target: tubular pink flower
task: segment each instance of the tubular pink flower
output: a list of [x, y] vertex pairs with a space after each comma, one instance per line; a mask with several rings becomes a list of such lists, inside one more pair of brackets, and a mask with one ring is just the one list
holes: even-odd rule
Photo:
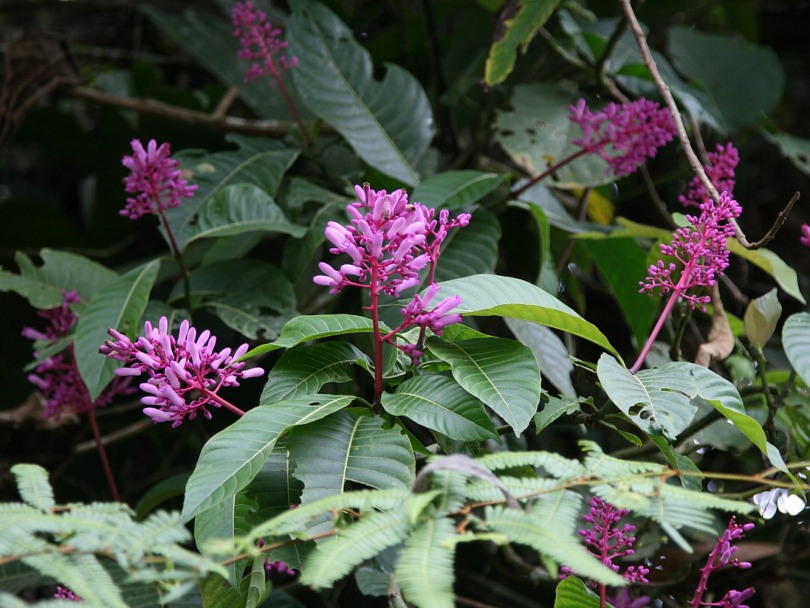
[[658, 149], [672, 140], [676, 134], [675, 124], [668, 109], [662, 108], [655, 102], [643, 98], [632, 102], [620, 104], [610, 103], [600, 111], [592, 112], [582, 98], [569, 108], [570, 112], [569, 119], [581, 127], [582, 137], [571, 141], [587, 152], [597, 154], [609, 164], [609, 170], [617, 177], [631, 174], [648, 158], [654, 157]]
[[[28, 380], [40, 390], [45, 398], [45, 405], [43, 416], [47, 418], [53, 417], [57, 418], [70, 413], [80, 414], [108, 405], [115, 396], [134, 392], [130, 378], [121, 377], [115, 379], [94, 401], [90, 399], [90, 394], [79, 373], [75, 359], [72, 342], [62, 351], [39, 362], [34, 372], [28, 376]], [[50, 322], [50, 326], [43, 331], [26, 328], [22, 330], [23, 336], [38, 341], [37, 349], [46, 348], [69, 335], [78, 320], [77, 316], [71, 309], [72, 304], [78, 303], [80, 299], [76, 291], [63, 292], [63, 304], [58, 308], [41, 311], [37, 314]], [[33, 354], [38, 358], [38, 351]]]
[[800, 238], [800, 242], [805, 246], [810, 247], [810, 225], [804, 223], [801, 227], [802, 236]]
[[248, 344], [242, 344], [232, 355], [229, 347], [219, 352], [215, 351], [216, 339], [207, 329], [200, 334], [186, 321], [182, 322], [176, 338], [170, 334], [168, 320], [162, 316], [156, 328], [147, 320], [144, 326], [144, 334], [134, 342], [116, 330], [107, 330], [112, 339], [100, 347], [99, 352], [111, 358], [126, 362], [127, 366], [116, 370], [116, 375], [129, 377], [146, 373], [150, 378], [139, 386], [147, 395], [140, 400], [147, 406], [142, 411], [156, 423], [172, 421], [173, 428], [179, 426], [186, 418], [193, 419], [200, 411], [205, 418], [210, 419], [211, 415], [207, 408], [224, 406], [239, 414], [243, 413], [220, 397], [217, 393], [222, 386], [239, 386], [239, 380], [263, 375], [264, 369], [257, 367], [245, 369], [245, 363], [237, 361], [247, 352]]
[[191, 198], [197, 189], [198, 185], [189, 185], [183, 177], [179, 168], [179, 161], [170, 158], [170, 146], [167, 142], [158, 146], [154, 139], [150, 140], [145, 149], [139, 140], [135, 139], [131, 143], [133, 154], [124, 156], [121, 163], [131, 172], [124, 180], [126, 192], [136, 194], [136, 197], [127, 198], [127, 204], [119, 213], [134, 220], [150, 213], [159, 214], [168, 209], [179, 206], [182, 198]]
[[287, 42], [281, 40], [282, 30], [273, 27], [266, 14], [250, 2], [236, 3], [231, 13], [235, 36], [239, 38], [240, 43], [239, 58], [249, 60], [256, 60], [244, 74], [246, 83], [267, 75], [277, 77], [284, 71], [296, 67], [298, 63], [297, 57], [287, 57], [282, 51], [289, 46]]

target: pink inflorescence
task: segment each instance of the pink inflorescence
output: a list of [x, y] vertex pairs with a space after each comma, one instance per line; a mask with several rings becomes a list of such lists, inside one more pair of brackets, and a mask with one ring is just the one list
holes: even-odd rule
[[588, 152], [597, 154], [609, 164], [609, 168], [617, 178], [631, 174], [647, 159], [655, 156], [658, 149], [672, 140], [676, 132], [675, 123], [668, 108], [661, 108], [658, 103], [643, 98], [627, 103], [610, 103], [600, 111], [592, 112], [588, 107], [584, 99], [579, 99], [576, 104], [569, 107], [571, 121], [579, 125], [582, 131], [582, 137], [571, 142]]
[[[318, 265], [323, 274], [314, 277], [314, 283], [331, 288], [330, 293], [337, 293], [346, 286], [360, 287], [397, 297], [406, 290], [417, 286], [420, 282], [419, 273], [428, 266], [437, 264], [441, 246], [451, 228], [467, 226], [471, 215], [463, 212], [451, 221], [448, 210], [441, 210], [436, 218], [435, 210], [416, 202], [410, 203], [406, 191], [398, 190], [389, 195], [385, 190], [375, 191], [367, 185], [354, 187], [359, 200], [346, 207], [352, 223], [345, 226], [333, 221], [328, 223], [325, 233], [326, 237], [334, 246], [329, 251], [335, 254], [348, 254], [352, 263], [343, 264], [337, 269], [324, 262]], [[427, 311], [439, 288], [434, 284], [429, 286], [423, 297], [417, 295], [402, 311], [404, 318], [403, 324], [392, 333], [413, 325], [429, 328], [439, 335], [446, 325], [461, 322], [460, 314], [448, 312], [462, 303], [458, 295], [446, 298]]]
[[[689, 292], [700, 287], [712, 286], [729, 265], [729, 250], [726, 244], [727, 239], [734, 236], [735, 230], [732, 220], [741, 214], [741, 207], [728, 192], [723, 191], [716, 204], [711, 198], [706, 198], [699, 206], [700, 216], [686, 215], [691, 225], [680, 228], [674, 232], [671, 245], [664, 244], [660, 246], [662, 254], [675, 258], [676, 262], [665, 263], [662, 259], [650, 266], [648, 278], [640, 283], [640, 293], [650, 292], [659, 288], [661, 296], [670, 292], [675, 292], [688, 301], [691, 307], [704, 308], [711, 300], [709, 295], [699, 295]], [[679, 278], [675, 278], [680, 270]]]
[[131, 172], [124, 180], [126, 192], [137, 195], [127, 199], [127, 204], [119, 213], [134, 220], [150, 213], [157, 214], [181, 204], [181, 198], [191, 198], [197, 189], [198, 185], [188, 185], [179, 168], [179, 161], [170, 158], [171, 152], [169, 143], [163, 143], [159, 147], [154, 139], [150, 140], [145, 149], [139, 140], [135, 139], [131, 143], [133, 154], [124, 156], [121, 163]]
[[754, 595], [755, 591], [752, 587], [741, 591], [729, 590], [719, 602], [704, 602], [703, 597], [707, 591], [709, 577], [714, 571], [729, 566], [746, 569], [751, 567], [751, 563], [737, 560], [734, 556], [738, 548], [731, 543], [743, 539], [746, 533], [756, 526], [752, 523], [740, 525], [736, 521], [732, 516], [724, 533], [718, 539], [705, 564], [701, 570], [701, 577], [692, 600], [688, 604], [689, 608], [698, 608], [702, 606], [715, 606], [721, 608], [750, 608], [742, 603]]
[[[718, 192], [727, 192], [731, 197], [735, 184], [735, 173], [739, 160], [739, 153], [732, 143], [728, 142], [725, 146], [718, 145], [715, 151], [708, 153], [708, 164], [703, 167], [707, 176]], [[679, 202], [684, 206], [700, 207], [710, 196], [703, 185], [699, 177], [695, 176], [689, 183], [687, 194], [679, 196]]]
[[126, 362], [127, 366], [118, 368], [115, 373], [122, 377], [137, 376], [147, 373], [150, 378], [139, 386], [147, 395], [140, 400], [147, 406], [142, 411], [156, 423], [171, 421], [173, 427], [179, 426], [186, 418], [193, 419], [200, 411], [206, 419], [212, 418], [207, 406], [219, 407], [227, 404], [217, 393], [224, 386], [239, 386], [238, 380], [263, 375], [264, 369], [257, 367], [245, 369], [245, 363], [236, 361], [248, 351], [248, 344], [243, 344], [232, 353], [231, 348], [215, 351], [216, 338], [207, 330], [199, 334], [185, 319], [181, 324], [176, 338], [170, 334], [168, 320], [162, 316], [157, 327], [146, 321], [143, 334], [133, 343], [128, 337], [113, 329], [107, 331], [114, 340], [107, 340], [99, 352], [113, 359]]
[[[80, 414], [109, 404], [117, 394], [132, 394], [131, 380], [124, 378], [117, 378], [95, 400], [91, 400], [89, 392], [78, 371], [72, 344], [68, 344], [62, 351], [40, 361], [33, 374], [28, 375], [28, 380], [40, 390], [45, 398], [44, 418], [57, 417], [70, 413]], [[80, 301], [77, 291], [63, 292], [63, 304], [57, 308], [41, 311], [37, 314], [51, 323], [43, 332], [29, 327], [23, 328], [22, 335], [32, 340], [38, 341], [42, 348], [49, 347], [68, 336], [77, 322], [78, 316], [71, 310], [71, 305]]]
[[802, 236], [800, 238], [800, 242], [805, 246], [810, 247], [810, 225], [804, 223], [801, 227]]
[[249, 82], [263, 76], [268, 75], [278, 78], [283, 71], [296, 67], [299, 61], [294, 56], [289, 58], [281, 52], [288, 46], [287, 42], [281, 40], [282, 30], [273, 27], [266, 14], [249, 2], [235, 4], [232, 10], [232, 22], [235, 28], [234, 35], [239, 37], [240, 43], [239, 57], [248, 60], [258, 60], [245, 73], [245, 82]]
[[56, 599], [62, 599], [71, 601], [76, 602], [84, 602], [83, 598], [73, 592], [69, 589], [61, 585], [57, 585], [56, 590], [53, 596]]
[[[625, 509], [619, 509], [597, 497], [593, 497], [591, 503], [589, 512], [581, 518], [591, 525], [578, 531], [589, 547], [589, 551], [605, 565], [618, 573], [620, 566], [613, 560], [631, 555], [635, 552], [633, 548], [636, 538], [632, 535], [636, 528], [631, 524], [618, 525], [622, 518], [628, 515], [629, 511]], [[623, 577], [631, 583], [645, 583], [649, 582], [646, 577], [650, 570], [646, 567], [633, 565], [626, 568]]]

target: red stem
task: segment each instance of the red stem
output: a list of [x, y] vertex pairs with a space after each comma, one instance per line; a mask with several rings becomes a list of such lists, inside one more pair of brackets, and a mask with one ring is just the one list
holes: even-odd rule
[[373, 327], [374, 353], [375, 384], [374, 393], [374, 408], [379, 410], [381, 406], [381, 396], [383, 392], [383, 344], [385, 340], [380, 331], [379, 310], [378, 302], [379, 298], [379, 290], [378, 279], [379, 271], [377, 259], [372, 259], [371, 264], [370, 305]]
[[580, 150], [565, 158], [550, 167], [540, 175], [533, 178], [519, 188], [510, 193], [510, 197], [513, 199], [519, 198], [519, 196], [539, 182], [555, 172], [565, 165], [573, 161], [589, 152], [589, 150], [585, 148], [581, 148]]
[[701, 570], [701, 577], [693, 597], [688, 604], [688, 608], [699, 608], [701, 605], [703, 597], [707, 589], [709, 577], [714, 569], [713, 567], [719, 548], [719, 544], [716, 544], [709, 556], [705, 565]]
[[296, 106], [291, 97], [278, 71], [274, 69], [272, 75], [275, 80], [284, 99], [294, 118], [300, 129], [308, 147], [313, 149], [313, 143], [310, 137]]
[[200, 391], [206, 395], [210, 400], [215, 402], [241, 417], [245, 415], [245, 412], [236, 406], [232, 404], [215, 393], [203, 388], [200, 388]]
[[113, 474], [102, 439], [95, 415], [95, 410], [91, 408], [87, 412], [91, 427], [99, 454], [102, 465], [113, 500], [117, 502], [121, 502], [121, 498]]

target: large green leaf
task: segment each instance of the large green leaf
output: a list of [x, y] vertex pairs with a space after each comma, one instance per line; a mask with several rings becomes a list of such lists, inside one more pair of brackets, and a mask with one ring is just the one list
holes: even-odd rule
[[466, 277], [452, 280], [441, 283], [440, 296], [444, 298], [455, 294], [462, 298], [462, 303], [454, 310], [466, 316], [498, 316], [521, 319], [565, 331], [593, 342], [611, 353], [618, 355], [607, 339], [597, 327], [585, 320], [573, 310], [545, 291], [525, 281], [510, 277], [484, 274]]
[[480, 400], [466, 391], [454, 380], [445, 376], [435, 375], [419, 375], [404, 381], [397, 389], [395, 393], [383, 393], [382, 398], [382, 405], [388, 413], [397, 416], [404, 416], [425, 427], [458, 441], [479, 441], [497, 438], [497, 433]]
[[576, 392], [571, 381], [570, 375], [575, 369], [570, 355], [564, 343], [552, 330], [547, 327], [519, 319], [506, 318], [505, 321], [508, 328], [519, 341], [531, 349], [537, 361], [542, 377], [553, 384], [563, 395], [574, 396]]
[[350, 396], [335, 396], [314, 394], [287, 400], [271, 405], [260, 406], [249, 411], [240, 419], [210, 439], [205, 445], [187, 485], [182, 517], [186, 521], [222, 501], [227, 500], [249, 484], [265, 463], [278, 439], [292, 427], [311, 423], [345, 407], [354, 399]]
[[203, 154], [190, 152], [176, 155], [183, 163], [183, 168], [190, 173], [190, 182], [199, 186], [192, 199], [184, 201], [182, 205], [168, 210], [166, 214], [180, 249], [185, 249], [187, 243], [198, 230], [193, 223], [198, 212], [207, 205], [212, 196], [227, 185], [247, 183], [257, 186], [266, 192], [271, 197], [276, 195], [284, 174], [298, 156], [298, 151], [285, 147], [282, 143], [271, 139], [230, 134], [225, 138], [238, 146], [237, 150]]
[[642, 250], [634, 238], [623, 239], [592, 239], [582, 240], [583, 245], [587, 248], [594, 262], [610, 288], [620, 309], [638, 344], [644, 344], [659, 306], [655, 298], [639, 296], [639, 283], [646, 275], [649, 264], [646, 251]]
[[524, 53], [537, 33], [554, 12], [561, 0], [518, 0], [505, 5], [497, 23], [493, 40], [486, 63], [484, 78], [486, 85], [492, 86], [501, 82], [512, 72], [516, 58], [518, 49]]
[[410, 196], [410, 200], [419, 202], [436, 209], [464, 209], [478, 201], [501, 185], [506, 179], [506, 174], [499, 174], [470, 170], [448, 171], [437, 174], [428, 178], [414, 189]]
[[114, 370], [120, 365], [115, 361], [99, 354], [98, 350], [108, 337], [107, 329], [113, 328], [123, 333], [131, 333], [137, 331], [136, 325], [139, 321], [146, 307], [153, 284], [157, 276], [160, 263], [156, 260], [144, 266], [134, 269], [97, 291], [77, 322], [74, 342], [74, 351], [78, 370], [89, 392], [91, 400], [95, 400], [114, 376]]
[[[373, 331], [372, 320], [362, 316], [346, 314], [335, 314], [333, 315], [301, 315], [290, 320], [283, 328], [277, 340], [271, 343], [258, 346], [249, 352], [246, 357], [253, 356], [282, 348], [290, 348], [306, 341], [338, 335], [342, 335], [354, 333], [369, 333]], [[386, 327], [384, 331], [390, 331]]]
[[342, 411], [302, 428], [291, 430], [288, 442], [290, 457], [294, 465], [294, 474], [304, 485], [300, 503], [306, 504], [327, 496], [343, 493], [348, 483], [352, 482], [378, 489], [408, 488], [413, 481], [415, 461], [409, 440], [396, 427], [385, 429], [381, 418]]
[[[243, 494], [235, 494], [197, 515], [194, 522], [194, 537], [196, 545], [203, 554], [208, 552], [207, 542], [217, 540], [218, 552], [210, 556], [224, 560], [232, 556], [234, 552], [233, 543], [227, 552], [223, 550], [223, 543], [236, 536], [247, 532], [250, 528], [246, 524], [249, 512], [253, 509], [253, 505], [249, 502]], [[225, 567], [228, 574], [228, 579], [233, 585], [238, 579], [237, 567], [242, 568], [245, 564], [244, 559], [237, 562], [228, 563]]]
[[787, 318], [783, 326], [782, 337], [785, 353], [790, 363], [796, 372], [806, 384], [810, 385], [810, 313], [803, 312], [794, 314]]
[[186, 243], [187, 245], [198, 239], [240, 235], [253, 232], [272, 233], [283, 233], [298, 237], [303, 236], [306, 232], [306, 228], [291, 223], [284, 215], [271, 196], [258, 186], [251, 184], [237, 184], [224, 187], [213, 194], [201, 208], [191, 236]]
[[[579, 127], [569, 120], [569, 107], [575, 100], [568, 95], [561, 93], [552, 85], [531, 84], [516, 86], [511, 101], [511, 109], [499, 111], [495, 124], [495, 140], [519, 166], [532, 176], [537, 176], [543, 173], [552, 165], [582, 149], [569, 143], [580, 136]], [[597, 155], [589, 154], [571, 162], [556, 172], [554, 185], [560, 187], [576, 187], [595, 186], [608, 183], [616, 179], [607, 170], [609, 165]]]
[[559, 582], [556, 589], [554, 608], [601, 608], [600, 600], [595, 594], [589, 591], [583, 582], [576, 577], [572, 576], [568, 576]]
[[261, 398], [262, 403], [271, 403], [300, 395], [318, 392], [324, 384], [345, 382], [351, 379], [347, 369], [356, 364], [369, 368], [371, 364], [370, 358], [354, 346], [346, 342], [328, 342], [319, 344], [298, 346], [286, 352], [269, 373]]
[[699, 32], [691, 28], [675, 26], [670, 30], [668, 50], [676, 67], [690, 78], [699, 81], [706, 93], [719, 109], [728, 128], [735, 129], [751, 125], [772, 110], [780, 100], [784, 86], [785, 76], [776, 53], [769, 48], [755, 46], [738, 37]]
[[457, 537], [454, 521], [446, 517], [430, 518], [411, 533], [401, 553], [396, 566], [396, 575], [405, 599], [420, 608], [452, 608], [456, 605], [453, 591], [454, 573], [454, 545], [446, 543]]
[[19, 251], [14, 258], [20, 270], [19, 275], [0, 269], [0, 291], [15, 291], [30, 302], [33, 307], [40, 309], [55, 308], [61, 306], [64, 300], [62, 292], [76, 290], [84, 302], [90, 300], [98, 289], [107, 285], [119, 276], [113, 271], [87, 258], [78, 255], [45, 248], [39, 253], [43, 263], [37, 268], [26, 254]]
[[782, 132], [770, 132], [762, 128], [760, 132], [766, 139], [778, 147], [781, 153], [798, 169], [807, 176], [810, 176], [810, 140], [805, 138], [801, 138]]
[[454, 378], [466, 391], [477, 397], [491, 408], [519, 434], [527, 427], [538, 408], [541, 388], [541, 377], [538, 364], [530, 348], [515, 340], [500, 338], [493, 338], [451, 341], [432, 336], [426, 341], [431, 352], [449, 364]]
[[385, 78], [380, 82], [374, 80], [372, 63], [368, 52], [356, 43], [350, 29], [324, 5], [307, 0], [292, 3], [293, 14], [288, 32], [291, 53], [298, 57], [299, 63], [293, 74], [294, 82], [302, 100], [311, 111], [339, 131], [363, 160], [374, 168], [413, 187], [420, 181], [413, 165], [427, 149], [434, 132], [432, 110], [421, 85], [413, 76], [398, 66], [387, 64]]

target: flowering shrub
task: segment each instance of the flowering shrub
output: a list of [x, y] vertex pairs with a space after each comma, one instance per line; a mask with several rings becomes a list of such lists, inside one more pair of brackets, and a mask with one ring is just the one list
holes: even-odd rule
[[[805, 139], [779, 130], [791, 128], [780, 62], [771, 51], [727, 32], [756, 20], [737, 3], [708, 2], [706, 15], [645, 5], [643, 26], [630, 3], [505, 3], [498, 13], [491, 3], [332, 3], [298, 0], [285, 4], [235, 2], [177, 13], [146, 6], [119, 41], [122, 65], [104, 65], [82, 47], [72, 60], [45, 40], [7, 44], [0, 135], [10, 151], [0, 163], [62, 168], [58, 177], [36, 180], [26, 171], [0, 189], [6, 249], [21, 249], [0, 271], [0, 286], [13, 332], [5, 345], [8, 403], [21, 391], [32, 398], [0, 412], [11, 468], [0, 512], [0, 604], [17, 606], [44, 596], [96, 606], [313, 606], [635, 608], [665, 606], [757, 608], [799, 598], [804, 579], [806, 459], [810, 441], [810, 316], [804, 312], [810, 226], [792, 190], [806, 172]], [[61, 141], [45, 142], [44, 114]], [[15, 348], [21, 329], [34, 350]]]

